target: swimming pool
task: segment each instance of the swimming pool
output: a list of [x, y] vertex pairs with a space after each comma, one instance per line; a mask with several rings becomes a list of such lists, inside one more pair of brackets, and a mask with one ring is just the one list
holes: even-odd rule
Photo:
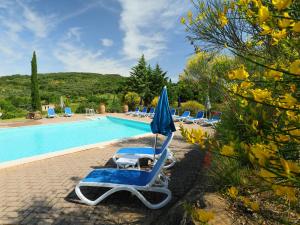
[[63, 123], [59, 124], [39, 125], [14, 128], [0, 129], [0, 165], [9, 162], [28, 158], [61, 151], [82, 146], [88, 146], [93, 144], [127, 138], [148, 133], [151, 132], [150, 126], [146, 123], [122, 119], [114, 117], [100, 117], [100, 118], [93, 120]]

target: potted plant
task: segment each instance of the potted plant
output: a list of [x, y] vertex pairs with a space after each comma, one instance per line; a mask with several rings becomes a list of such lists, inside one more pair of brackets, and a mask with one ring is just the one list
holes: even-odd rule
[[105, 105], [104, 103], [100, 103], [98, 110], [98, 111], [100, 114], [104, 114], [106, 110]]

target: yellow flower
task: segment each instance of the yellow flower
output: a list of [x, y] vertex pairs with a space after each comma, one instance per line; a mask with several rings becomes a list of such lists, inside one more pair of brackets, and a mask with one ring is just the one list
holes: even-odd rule
[[297, 199], [296, 194], [295, 188], [286, 186], [274, 185], [272, 187], [273, 191], [274, 189], [275, 194], [279, 196], [284, 197], [289, 200], [289, 201], [294, 202], [298, 201], [298, 197]]
[[196, 217], [197, 217], [196, 219], [201, 222], [204, 223], [206, 223], [211, 220], [214, 219], [214, 213], [209, 211], [207, 211], [203, 209], [198, 209], [194, 210], [196, 211]]
[[241, 68], [231, 71], [228, 75], [229, 79], [238, 79], [242, 80], [248, 78], [249, 76], [248, 72], [245, 70], [244, 66], [239, 67]]
[[276, 140], [279, 142], [286, 142], [290, 140], [289, 137], [289, 136], [281, 134], [279, 134], [276, 136]]
[[262, 5], [261, 0], [252, 0], [252, 1], [255, 5], [256, 7], [260, 7]]
[[251, 125], [254, 130], [257, 130], [258, 122], [257, 120], [253, 120], [252, 125]]
[[300, 32], [300, 22], [296, 22], [298, 23], [295, 23], [292, 30], [295, 32]]
[[300, 59], [299, 59], [297, 60], [296, 60], [292, 63], [290, 65], [289, 71], [294, 74], [296, 75], [300, 75]]
[[265, 22], [269, 17], [270, 15], [268, 8], [265, 6], [261, 6], [258, 11], [258, 16], [260, 24], [261, 23]]
[[294, 84], [290, 85], [290, 89], [292, 92], [293, 94], [296, 90], [296, 86], [297, 85]]
[[223, 155], [227, 156], [231, 156], [235, 155], [234, 148], [232, 146], [228, 145], [224, 145], [221, 150], [220, 153]]
[[206, 14], [202, 13], [200, 14], [196, 17], [196, 21], [200, 21], [203, 20], [203, 19], [205, 15]]
[[272, 37], [277, 40], [281, 40], [281, 39], [286, 37], [287, 34], [286, 29], [282, 29], [282, 30], [275, 32], [277, 31], [273, 31], [272, 33]]
[[286, 11], [283, 15], [285, 18], [279, 20], [278, 23], [279, 27], [282, 28], [286, 28], [290, 26], [292, 22], [292, 20], [288, 18], [290, 18], [290, 17], [288, 13]]
[[[249, 1], [250, 0], [239, 0], [238, 3], [238, 5], [244, 6], [248, 5]], [[232, 3], [234, 3], [233, 1]]]
[[189, 23], [190, 24], [192, 24], [193, 19], [193, 15], [191, 11], [188, 11], [187, 16]]
[[264, 90], [260, 89], [254, 89], [253, 91], [252, 89], [252, 93], [254, 98], [257, 102], [262, 102], [271, 98], [271, 94], [272, 94], [269, 90], [265, 89]]
[[258, 163], [263, 166], [264, 164], [265, 166], [265, 161], [271, 157], [274, 153], [274, 151], [266, 146], [261, 144], [256, 144], [252, 146], [251, 147], [250, 149], [254, 156], [258, 159]]
[[251, 9], [248, 9], [246, 12], [247, 16], [252, 17], [255, 15], [255, 11], [254, 13]]
[[219, 21], [221, 25], [221, 27], [224, 27], [226, 24], [227, 26], [228, 20], [224, 13], [220, 13], [219, 16]]
[[250, 204], [250, 208], [254, 211], [259, 211], [259, 204], [256, 202], [251, 202]]
[[295, 98], [290, 94], [285, 94], [282, 100], [282, 102], [284, 102], [286, 106], [292, 107], [296, 107], [295, 106], [297, 102], [297, 99]]
[[235, 8], [235, 2], [232, 1], [230, 4], [231, 11], [232, 10], [236, 9]]
[[185, 24], [186, 22], [185, 18], [183, 17], [181, 17], [181, 21], [180, 19], [181, 24]]
[[261, 46], [265, 43], [262, 41], [263, 40], [259, 41], [257, 43], [256, 42], [257, 46]]
[[292, 0], [272, 0], [272, 2], [276, 9], [277, 8], [279, 10], [285, 9], [285, 8], [289, 7], [292, 2]]
[[271, 180], [277, 176], [275, 174], [264, 169], [260, 169], [260, 171], [259, 175], [263, 178], [270, 181]]
[[238, 87], [239, 86], [235, 83], [232, 83], [230, 87], [233, 93], [237, 93]]
[[241, 105], [242, 107], [246, 107], [248, 105], [248, 101], [246, 99], [242, 99], [241, 101]]
[[263, 35], [269, 34], [273, 31], [272, 30], [268, 25], [264, 24], [262, 24], [261, 27], [263, 29], [260, 34]]
[[238, 190], [234, 187], [233, 186], [228, 189], [228, 194], [229, 192], [230, 197], [235, 198], [236, 198], [238, 194]]
[[280, 159], [281, 164], [285, 171], [288, 176], [290, 173], [290, 169], [288, 163], [285, 159], [281, 158]]
[[293, 136], [298, 137], [300, 137], [300, 129], [295, 129], [288, 132]]
[[278, 71], [272, 70], [270, 70], [264, 74], [265, 77], [274, 79], [275, 80], [280, 80], [283, 74], [283, 73]]
[[254, 85], [253, 84], [253, 83], [245, 81], [243, 81], [240, 85], [241, 88], [246, 89]]
[[246, 197], [241, 197], [241, 199], [246, 207], [250, 204], [250, 199]]
[[294, 111], [286, 111], [286, 113], [288, 117], [290, 120], [294, 119], [294, 118], [296, 115]]

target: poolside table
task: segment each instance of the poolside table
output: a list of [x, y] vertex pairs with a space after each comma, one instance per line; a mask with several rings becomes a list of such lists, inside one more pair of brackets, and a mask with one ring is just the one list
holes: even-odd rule
[[139, 158], [133, 155], [129, 155], [119, 158], [116, 160], [117, 168], [125, 168], [132, 167], [133, 169], [135, 168], [140, 169], [140, 167]]

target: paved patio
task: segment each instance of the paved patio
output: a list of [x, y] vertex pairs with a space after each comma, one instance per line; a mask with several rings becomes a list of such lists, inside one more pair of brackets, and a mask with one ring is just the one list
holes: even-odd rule
[[[112, 195], [103, 202], [95, 206], [88, 206], [78, 203], [78, 199], [74, 193], [74, 188], [78, 181], [86, 175], [91, 169], [105, 167], [115, 167], [111, 159], [114, 152], [121, 147], [129, 146], [153, 145], [153, 137], [147, 137], [136, 139], [132, 139], [109, 145], [104, 148], [95, 148], [61, 156], [33, 162], [0, 170], [0, 224], [155, 224], [155, 222], [170, 206], [187, 193], [196, 180], [201, 168], [202, 154], [197, 148], [184, 142], [178, 130], [170, 146], [178, 161], [175, 166], [167, 172], [171, 177], [169, 187], [172, 192], [173, 196], [171, 203], [163, 209], [157, 210], [149, 210], [135, 197], [126, 192], [122, 192]], [[84, 119], [84, 116], [78, 115], [76, 117], [70, 118], [57, 118], [52, 120], [44, 119], [36, 122], [34, 121], [25, 122], [17, 125], [40, 124]], [[149, 199], [156, 200], [162, 196], [148, 194]], [[133, 118], [150, 122], [150, 119], [142, 119], [134, 117], [125, 116], [127, 118]], [[12, 124], [5, 124], [6, 127], [15, 126]], [[120, 114], [113, 114], [120, 117], [125, 117]], [[95, 190], [98, 195], [100, 190]], [[4, 127], [3, 123], [0, 127]]]

